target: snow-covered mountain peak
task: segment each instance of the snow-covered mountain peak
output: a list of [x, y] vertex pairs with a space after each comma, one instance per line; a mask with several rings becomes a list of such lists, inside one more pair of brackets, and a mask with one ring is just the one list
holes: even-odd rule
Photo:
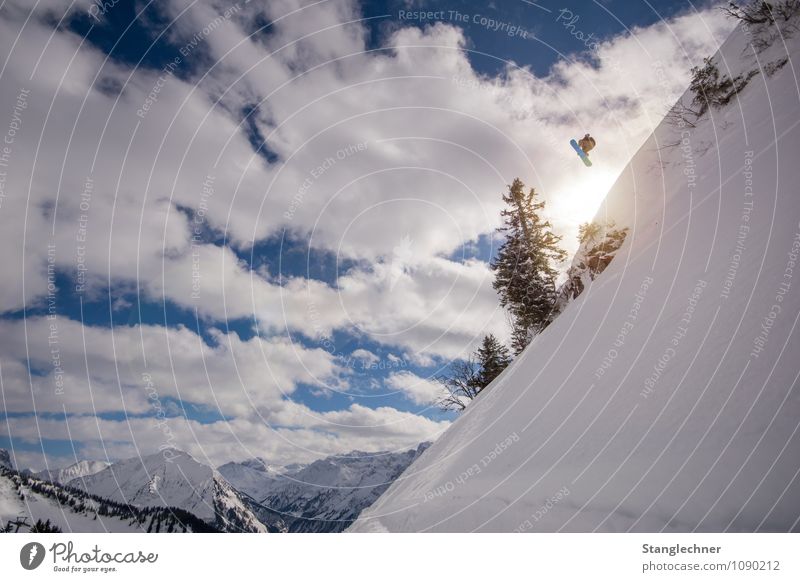
[[255, 517], [235, 490], [216, 470], [195, 460], [190, 454], [171, 448], [149, 455], [120, 461], [93, 475], [70, 481], [70, 485], [84, 489], [96, 495], [142, 507], [178, 507], [221, 529], [229, 531], [266, 531], [266, 527]]

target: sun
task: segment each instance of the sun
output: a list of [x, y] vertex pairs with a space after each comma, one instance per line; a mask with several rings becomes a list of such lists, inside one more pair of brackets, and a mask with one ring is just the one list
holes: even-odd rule
[[547, 194], [547, 206], [549, 217], [557, 231], [563, 236], [564, 246], [567, 251], [571, 253], [578, 247], [576, 239], [579, 225], [593, 220], [599, 208], [618, 176], [617, 172], [596, 165], [579, 172], [575, 172], [571, 177]]

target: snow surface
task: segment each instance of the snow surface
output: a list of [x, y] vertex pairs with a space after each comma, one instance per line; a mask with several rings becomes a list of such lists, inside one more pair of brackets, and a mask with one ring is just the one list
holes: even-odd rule
[[34, 524], [37, 520], [48, 521], [65, 532], [96, 533], [102, 532], [127, 533], [143, 532], [142, 526], [135, 522], [114, 517], [97, 515], [88, 511], [75, 511], [68, 504], [60, 505], [56, 500], [22, 487], [20, 492], [17, 492], [11, 479], [6, 475], [0, 475], [0, 523], [4, 524], [9, 521], [15, 521], [20, 517], [27, 517], [27, 524]]
[[800, 58], [800, 34], [755, 55], [739, 27], [726, 42], [716, 60], [735, 74], [763, 67], [789, 55], [789, 62], [771, 75], [762, 70], [730, 105], [714, 111], [688, 132], [662, 122], [616, 182], [596, 218], [631, 230], [611, 264], [393, 485], [350, 527], [350, 531], [795, 531], [800, 517], [800, 399], [797, 386], [800, 348], [800, 270], [795, 263], [800, 242], [800, 93], [792, 62]]

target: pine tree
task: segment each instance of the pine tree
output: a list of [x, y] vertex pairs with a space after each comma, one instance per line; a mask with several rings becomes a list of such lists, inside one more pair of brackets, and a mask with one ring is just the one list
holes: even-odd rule
[[511, 358], [508, 350], [492, 333], [484, 337], [481, 347], [477, 351], [477, 359], [480, 369], [478, 376], [478, 382], [482, 389], [489, 385], [511, 362]]
[[545, 205], [544, 201], [537, 201], [535, 190], [531, 188], [526, 193], [524, 184], [516, 178], [502, 198], [508, 206], [501, 213], [504, 225], [497, 230], [507, 236], [491, 265], [496, 274], [493, 286], [500, 296], [501, 305], [508, 310], [512, 322], [513, 336], [512, 346], [515, 354], [519, 354], [529, 342], [532, 336], [540, 332], [552, 321], [553, 309], [557, 295], [556, 283], [557, 273], [555, 265], [566, 259], [566, 252], [558, 246], [561, 237], [553, 233], [551, 223], [539, 216]]
[[57, 526], [51, 523], [50, 518], [43, 522], [40, 518], [30, 529], [30, 533], [62, 533], [62, 530]]
[[451, 365], [451, 375], [440, 376], [435, 379], [443, 385], [443, 394], [438, 403], [443, 410], [450, 410], [463, 411], [469, 403], [479, 395], [509, 364], [511, 360], [508, 350], [494, 335], [490, 334], [484, 337], [480, 348], [465, 360], [458, 360]]

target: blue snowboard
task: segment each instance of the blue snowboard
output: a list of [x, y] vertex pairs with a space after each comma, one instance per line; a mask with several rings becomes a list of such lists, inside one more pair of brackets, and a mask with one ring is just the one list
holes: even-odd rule
[[581, 148], [576, 141], [575, 139], [570, 140], [570, 144], [575, 150], [584, 163], [587, 167], [591, 167], [592, 164], [588, 156]]

